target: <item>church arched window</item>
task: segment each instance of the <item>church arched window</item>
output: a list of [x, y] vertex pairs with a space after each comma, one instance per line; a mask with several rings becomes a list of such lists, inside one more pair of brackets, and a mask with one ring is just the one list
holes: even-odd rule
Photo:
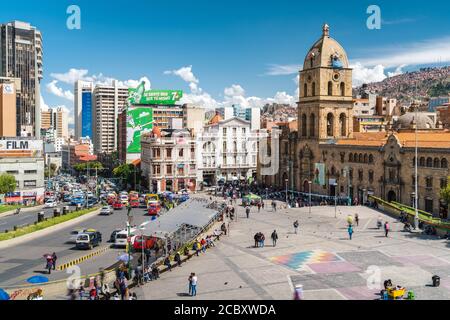
[[302, 136], [307, 136], [307, 118], [306, 114], [302, 114], [302, 125], [301, 123], [302, 127]]
[[330, 80], [328, 83], [328, 95], [331, 96], [333, 95], [332, 84], [332, 83]]
[[328, 113], [327, 118], [327, 136], [333, 136], [334, 134], [334, 117], [332, 113]]
[[310, 136], [313, 137], [315, 136], [315, 114], [311, 114], [310, 117]]
[[316, 94], [316, 85], [314, 81], [312, 84], [312, 96], [315, 96]]
[[305, 82], [304, 87], [304, 97], [307, 97], [308, 95], [308, 91], [307, 93], [308, 87], [307, 89], [307, 85]]
[[340, 84], [340, 90], [341, 96], [345, 96], [345, 84], [346, 83], [342, 82]]
[[346, 128], [346, 115], [343, 113], [341, 113], [339, 118], [340, 134], [341, 136], [345, 136], [347, 135]]

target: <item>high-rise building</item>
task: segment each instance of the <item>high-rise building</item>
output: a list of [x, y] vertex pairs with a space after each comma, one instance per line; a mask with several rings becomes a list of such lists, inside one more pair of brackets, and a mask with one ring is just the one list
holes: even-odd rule
[[68, 131], [68, 116], [66, 111], [59, 107], [56, 109], [50, 109], [47, 111], [41, 111], [41, 126], [42, 130], [47, 130], [52, 129], [55, 133], [55, 137], [60, 138], [69, 138]]
[[16, 98], [16, 135], [25, 136], [33, 136], [40, 137], [40, 82], [43, 78], [42, 49], [42, 37], [40, 31], [26, 22], [14, 21], [4, 24], [0, 24], [0, 77], [20, 78], [21, 84], [21, 91]]
[[118, 143], [117, 124], [117, 119], [119, 114], [125, 106], [128, 95], [128, 88], [124, 87], [120, 87], [117, 81], [114, 81], [112, 85], [108, 86], [104, 85], [97, 85], [94, 90], [93, 106], [92, 111], [94, 149], [96, 154], [103, 153], [111, 153], [117, 150]]
[[74, 110], [75, 132], [75, 139], [78, 139], [82, 137], [87, 137], [93, 138], [93, 127], [92, 116], [93, 112], [92, 108], [93, 102], [93, 83], [79, 80], [75, 82], [74, 91]]
[[16, 96], [18, 91], [16, 85], [16, 83], [20, 86], [20, 80], [15, 83], [13, 80], [9, 81], [6, 81], [7, 77], [3, 83], [0, 82], [0, 137], [14, 137], [17, 135], [16, 122]]

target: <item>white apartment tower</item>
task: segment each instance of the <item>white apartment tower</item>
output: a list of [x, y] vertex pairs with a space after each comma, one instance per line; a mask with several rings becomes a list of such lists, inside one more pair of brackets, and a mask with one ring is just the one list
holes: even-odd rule
[[118, 115], [123, 109], [125, 107], [128, 96], [128, 88], [119, 86], [118, 81], [113, 81], [112, 85], [97, 85], [94, 90], [93, 106], [92, 110], [93, 130], [93, 138], [95, 153], [111, 153], [117, 150], [118, 139], [117, 122]]

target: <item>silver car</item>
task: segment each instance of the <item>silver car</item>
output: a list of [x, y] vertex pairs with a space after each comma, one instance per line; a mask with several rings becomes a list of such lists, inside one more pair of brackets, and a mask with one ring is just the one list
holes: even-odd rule
[[113, 212], [112, 208], [109, 206], [105, 206], [101, 209], [100, 214], [101, 215], [111, 215]]

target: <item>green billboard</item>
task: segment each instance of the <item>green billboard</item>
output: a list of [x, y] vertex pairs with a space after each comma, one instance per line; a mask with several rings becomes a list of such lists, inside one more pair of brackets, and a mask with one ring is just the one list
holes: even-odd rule
[[183, 95], [183, 90], [145, 90], [145, 82], [143, 82], [136, 88], [128, 88], [128, 106], [133, 105], [146, 105], [150, 104], [161, 105], [173, 105], [181, 99]]
[[153, 109], [149, 107], [138, 107], [134, 108], [127, 108], [127, 153], [141, 153], [141, 137], [143, 134], [151, 132], [153, 128]]

